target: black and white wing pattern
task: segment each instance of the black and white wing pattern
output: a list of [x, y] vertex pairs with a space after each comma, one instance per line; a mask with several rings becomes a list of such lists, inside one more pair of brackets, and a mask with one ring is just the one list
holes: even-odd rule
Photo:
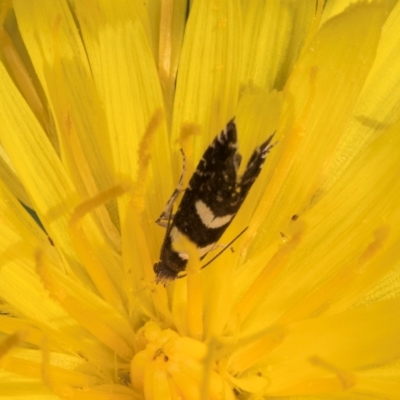
[[243, 176], [238, 177], [237, 172], [241, 162], [241, 156], [238, 152], [237, 133], [235, 122], [231, 120], [219, 135], [217, 135], [204, 154], [190, 180], [176, 213], [168, 225], [159, 260], [154, 266], [157, 282], [166, 282], [177, 278], [185, 271], [188, 258], [187, 254], [173, 250], [172, 245], [183, 233], [197, 246], [200, 259], [204, 258], [207, 253], [215, 248], [219, 239], [235, 217], [262, 168], [267, 154], [272, 147], [272, 135], [262, 144], [255, 149], [248, 163]]

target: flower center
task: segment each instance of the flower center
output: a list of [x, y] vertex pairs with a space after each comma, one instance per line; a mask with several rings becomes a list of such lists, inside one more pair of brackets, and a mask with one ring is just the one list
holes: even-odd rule
[[145, 398], [150, 398], [155, 400], [169, 398], [192, 399], [234, 399], [234, 395], [231, 387], [219, 373], [215, 362], [207, 361], [208, 349], [205, 344], [188, 337], [182, 337], [176, 332], [169, 329], [162, 330], [155, 322], [147, 322], [137, 334], [138, 343], [144, 348], [134, 356], [131, 365], [131, 381], [134, 389], [143, 394]]

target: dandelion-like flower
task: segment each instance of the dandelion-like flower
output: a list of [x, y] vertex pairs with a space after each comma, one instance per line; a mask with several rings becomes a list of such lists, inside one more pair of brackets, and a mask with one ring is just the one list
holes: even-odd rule
[[[323, 2], [202, 0], [153, 2], [127, 1], [6, 0], [1, 3], [0, 123], [0, 197], [0, 398], [151, 400], [178, 399], [339, 398], [398, 398], [400, 391], [400, 288], [399, 267], [400, 220], [398, 171], [400, 166], [400, 4], [396, 1]], [[158, 259], [165, 231], [155, 223], [177, 183], [182, 169], [181, 147], [188, 158], [184, 188], [209, 143], [234, 116], [237, 124], [239, 147], [244, 159], [274, 132], [276, 143], [248, 197], [220, 242], [225, 245], [247, 228], [228, 250], [203, 270], [194, 244], [183, 238], [178, 245], [189, 254], [186, 278], [158, 284], [153, 268]], [[25, 210], [34, 210], [42, 227]]]

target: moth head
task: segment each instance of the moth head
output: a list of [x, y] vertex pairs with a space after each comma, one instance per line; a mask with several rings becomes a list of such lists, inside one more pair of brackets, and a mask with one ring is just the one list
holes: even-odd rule
[[166, 286], [166, 285], [174, 280], [179, 279], [186, 277], [186, 274], [181, 272], [179, 273], [175, 273], [175, 272], [168, 269], [167, 266], [160, 261], [160, 262], [155, 263], [153, 268], [156, 274], [156, 278], [155, 280], [157, 284], [160, 283]]
[[175, 280], [177, 276], [176, 272], [170, 269], [167, 264], [160, 260], [154, 264], [153, 269], [155, 273], [156, 277], [156, 283], [162, 283], [166, 284], [169, 281]]
[[[154, 264], [153, 269], [156, 275], [156, 283], [163, 283], [165, 284], [171, 281], [182, 277], [181, 273], [185, 270], [187, 261], [187, 255], [183, 253], [177, 253], [171, 251], [169, 255], [163, 259], [160, 260]], [[163, 255], [165, 256], [165, 252]]]

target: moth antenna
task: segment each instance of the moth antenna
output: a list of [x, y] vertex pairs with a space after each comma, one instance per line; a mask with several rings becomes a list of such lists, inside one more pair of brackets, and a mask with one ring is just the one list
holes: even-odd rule
[[242, 235], [248, 228], [249, 227], [245, 227], [233, 240], [229, 243], [216, 255], [204, 265], [200, 268], [203, 269], [209, 265], [224, 252]]
[[[203, 269], [209, 265], [225, 251], [229, 248], [231, 248], [232, 244], [249, 228], [247, 227], [246, 227], [229, 243], [215, 256], [209, 261], [204, 265], [200, 268]], [[179, 279], [183, 278], [187, 276], [186, 274], [182, 275], [178, 275], [175, 279]]]

